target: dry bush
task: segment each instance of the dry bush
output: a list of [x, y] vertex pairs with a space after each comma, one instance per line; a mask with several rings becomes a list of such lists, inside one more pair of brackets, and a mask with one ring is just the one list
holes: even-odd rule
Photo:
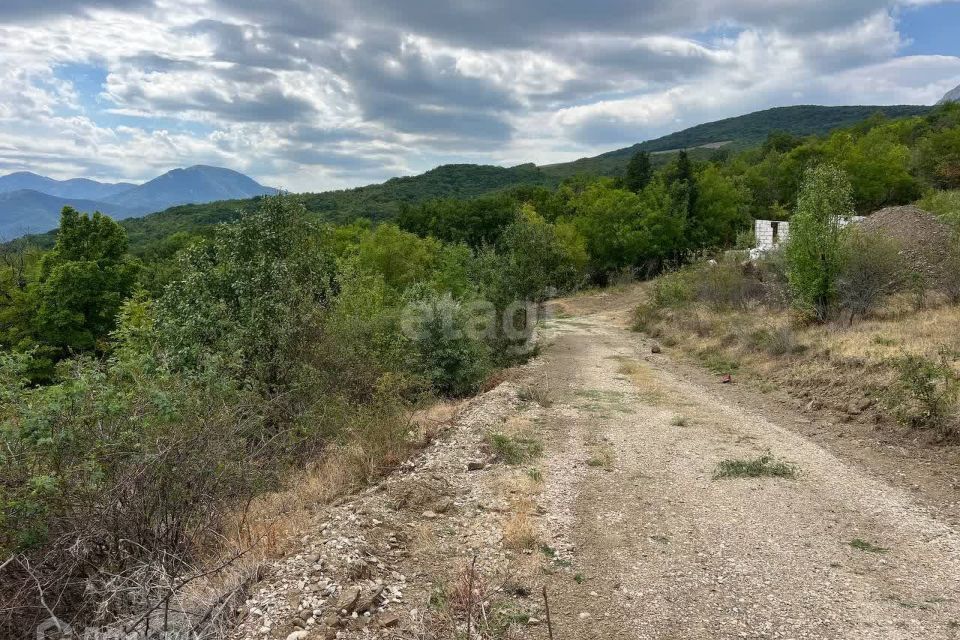
[[852, 228], [844, 238], [844, 258], [837, 280], [837, 303], [842, 311], [847, 313], [849, 325], [858, 316], [862, 317], [873, 310], [884, 299], [903, 288], [910, 279], [909, 269], [900, 253], [899, 246], [893, 239], [878, 234], [859, 232]]
[[495, 589], [485, 574], [477, 569], [474, 561], [463, 566], [457, 573], [453, 580], [448, 583], [446, 591], [447, 600], [454, 615], [465, 619], [469, 615], [474, 618], [487, 601]]
[[425, 640], [439, 638], [461, 638], [468, 637], [478, 640], [502, 640], [515, 637], [516, 629], [529, 621], [530, 615], [518, 606], [509, 595], [529, 595], [531, 591], [529, 584], [539, 572], [539, 563], [534, 556], [525, 556], [520, 564], [513, 563], [505, 567], [485, 567], [475, 561], [463, 563], [450, 578], [437, 585], [430, 597], [430, 608], [411, 637]]
[[960, 304], [960, 233], [955, 233], [952, 239], [950, 251], [944, 270], [946, 275], [942, 282], [942, 289], [947, 296], [951, 304]]
[[[6, 605], [0, 617], [0, 637], [21, 637], [48, 615], [40, 601], [42, 592], [57, 604], [57, 615], [77, 629], [95, 628], [162, 629], [213, 638], [233, 609], [233, 602], [256, 577], [265, 558], [284, 552], [291, 513], [309, 509], [367, 481], [398, 464], [430, 429], [414, 427], [392, 398], [357, 407], [332, 396], [275, 425], [264, 425], [264, 416], [290, 415], [290, 396], [280, 396], [272, 407], [258, 394], [226, 394], [172, 378], [162, 386], [120, 396], [126, 404], [121, 411], [103, 400], [112, 389], [86, 383], [98, 370], [78, 369], [69, 414], [47, 400], [45, 394], [64, 393], [60, 388], [38, 389], [22, 398], [20, 419], [52, 423], [77, 454], [61, 459], [25, 440], [7, 440], [0, 479], [6, 488], [43, 484], [43, 491], [18, 494], [3, 489], [6, 509], [30, 509], [32, 515], [0, 529], [0, 546], [15, 552], [17, 560], [0, 569], [0, 597]], [[281, 476], [315, 458], [292, 491], [284, 491]], [[164, 420], [149, 403], [177, 398]], [[56, 463], [60, 479], [47, 482], [38, 472]], [[130, 432], [130, 416], [151, 416], [138, 425], [135, 441]], [[301, 420], [318, 426], [308, 431]]]
[[696, 296], [698, 300], [707, 304], [717, 310], [745, 308], [748, 304], [763, 300], [766, 292], [764, 285], [756, 276], [756, 272], [749, 267], [728, 259], [714, 263], [710, 263], [695, 269], [696, 277]]
[[751, 349], [765, 353], [770, 356], [777, 357], [799, 353], [805, 350], [805, 347], [798, 342], [796, 333], [792, 327], [786, 324], [756, 329], [748, 333], [744, 340], [747, 347]]
[[659, 309], [652, 304], [642, 303], [635, 308], [632, 326], [633, 331], [646, 333], [652, 337], [659, 337], [660, 333], [659, 323], [662, 319]]
[[548, 380], [545, 380], [541, 383], [534, 383], [521, 386], [518, 390], [517, 395], [520, 400], [526, 402], [533, 402], [545, 408], [549, 408], [553, 403], [553, 398], [550, 389]]

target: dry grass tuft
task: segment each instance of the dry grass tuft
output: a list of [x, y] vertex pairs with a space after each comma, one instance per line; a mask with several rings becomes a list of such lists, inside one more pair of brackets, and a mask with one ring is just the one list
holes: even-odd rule
[[607, 444], [604, 444], [593, 447], [590, 458], [587, 461], [587, 466], [601, 468], [608, 470], [612, 468], [615, 457], [612, 448]]
[[526, 511], [516, 511], [511, 516], [504, 526], [504, 546], [510, 549], [517, 550], [532, 550], [536, 548], [539, 538], [536, 526], [531, 518]]
[[548, 380], [541, 383], [535, 383], [521, 386], [518, 390], [517, 395], [520, 400], [526, 402], [533, 402], [544, 408], [549, 408], [554, 402]]

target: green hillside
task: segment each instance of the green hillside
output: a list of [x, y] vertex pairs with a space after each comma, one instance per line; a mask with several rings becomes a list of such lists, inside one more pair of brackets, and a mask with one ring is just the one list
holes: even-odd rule
[[699, 125], [652, 140], [589, 158], [584, 158], [571, 162], [542, 166], [543, 172], [560, 179], [583, 173], [598, 175], [620, 175], [631, 156], [641, 150], [653, 153], [655, 162], [661, 153], [683, 149], [694, 149], [694, 156], [709, 157], [717, 147], [737, 151], [761, 144], [771, 132], [782, 131], [799, 136], [822, 135], [834, 129], [853, 125], [879, 113], [889, 118], [897, 118], [927, 114], [933, 107], [923, 106], [841, 106], [835, 107], [802, 105], [798, 106], [779, 107]]
[[332, 221], [348, 221], [361, 217], [377, 220], [394, 217], [402, 204], [414, 204], [440, 198], [471, 198], [514, 186], [537, 184], [544, 185], [555, 184], [557, 180], [545, 174], [535, 165], [531, 163], [508, 168], [489, 165], [458, 164], [444, 165], [416, 176], [393, 178], [384, 183], [365, 186], [346, 190], [303, 195], [307, 208]]

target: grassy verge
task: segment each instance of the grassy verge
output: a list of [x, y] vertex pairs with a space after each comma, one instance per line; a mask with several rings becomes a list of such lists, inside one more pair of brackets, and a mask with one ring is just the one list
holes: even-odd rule
[[782, 388], [798, 399], [798, 405], [833, 413], [838, 421], [908, 427], [926, 432], [931, 440], [956, 441], [960, 424], [960, 308], [939, 294], [927, 293], [921, 307], [912, 292], [891, 296], [867, 316], [851, 324], [843, 319], [819, 325], [800, 322], [785, 303], [785, 284], [771, 275], [756, 274], [746, 267], [717, 266], [729, 270], [724, 288], [699, 278], [705, 267], [701, 266], [665, 276], [647, 286], [647, 300], [636, 309], [634, 329], [655, 338], [667, 348], [684, 353], [718, 376], [732, 375], [735, 382], [753, 384], [763, 393]]

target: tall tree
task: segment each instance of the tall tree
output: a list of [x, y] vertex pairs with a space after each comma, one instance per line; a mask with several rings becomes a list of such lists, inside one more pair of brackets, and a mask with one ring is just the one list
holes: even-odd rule
[[631, 191], [635, 193], [640, 193], [649, 183], [653, 174], [652, 166], [649, 153], [641, 150], [636, 152], [628, 163], [624, 177], [624, 186]]
[[794, 301], [800, 311], [821, 322], [826, 320], [837, 294], [837, 282], [843, 263], [843, 220], [853, 215], [853, 190], [847, 175], [836, 165], [823, 164], [808, 170], [805, 174], [790, 227], [790, 236], [787, 247], [788, 278]]
[[180, 254], [179, 276], [170, 282], [157, 304], [157, 325], [161, 343], [170, 351], [172, 362], [186, 369], [201, 368], [213, 362], [240, 378], [274, 387], [289, 382], [293, 374], [289, 363], [314, 326], [312, 322], [329, 292], [332, 267], [328, 257], [319, 250], [316, 230], [307, 218], [305, 208], [297, 198], [282, 195], [261, 198], [256, 211], [246, 213], [235, 223], [221, 226], [208, 242], [193, 245]]
[[666, 185], [671, 197], [673, 215], [685, 221], [686, 250], [701, 248], [703, 244], [698, 229], [701, 225], [702, 221], [697, 220], [699, 192], [697, 180], [693, 164], [686, 150], [681, 150], [674, 161], [665, 172]]
[[62, 356], [70, 351], [92, 350], [101, 347], [100, 343], [115, 326], [117, 314], [123, 301], [132, 293], [138, 265], [127, 254], [128, 244], [125, 230], [112, 219], [97, 212], [90, 217], [68, 206], [62, 210], [56, 245], [41, 261], [39, 276], [34, 288], [35, 304], [35, 334], [39, 342], [60, 351]]

